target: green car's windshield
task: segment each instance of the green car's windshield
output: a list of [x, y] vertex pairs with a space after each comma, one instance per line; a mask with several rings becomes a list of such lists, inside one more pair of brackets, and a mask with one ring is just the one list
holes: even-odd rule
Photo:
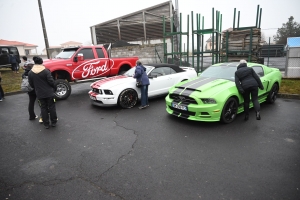
[[211, 66], [209, 67], [201, 73], [200, 77], [210, 77], [222, 79], [225, 79], [233, 81], [235, 80], [235, 72], [237, 69], [237, 67], [235, 66], [231, 66], [221, 65], [219, 66]]
[[[137, 67], [134, 67], [130, 69], [125, 73], [124, 74], [124, 75], [129, 77], [133, 77], [133, 76], [135, 72], [135, 68]], [[146, 70], [147, 75], [149, 72], [152, 68], [153, 67], [143, 66], [147, 69]]]

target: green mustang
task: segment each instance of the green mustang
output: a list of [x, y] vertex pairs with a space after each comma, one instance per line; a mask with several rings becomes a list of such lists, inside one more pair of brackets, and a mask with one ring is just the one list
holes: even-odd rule
[[[243, 106], [244, 101], [242, 96], [238, 91], [235, 84], [235, 72], [239, 63], [235, 62], [233, 63], [219, 63], [211, 66], [205, 70], [196, 78], [179, 83], [169, 89], [169, 93], [166, 97], [166, 111], [170, 114], [191, 120], [212, 122], [215, 121], [221, 121], [225, 123], [231, 123], [236, 118], [237, 114], [244, 111]], [[264, 90], [259, 90], [258, 99], [260, 103], [267, 101], [269, 103], [274, 103], [278, 93], [282, 77], [281, 73], [278, 69], [255, 63], [247, 63], [247, 66], [253, 68], [260, 78], [264, 87]], [[249, 107], [253, 107], [252, 102], [251, 102]]]

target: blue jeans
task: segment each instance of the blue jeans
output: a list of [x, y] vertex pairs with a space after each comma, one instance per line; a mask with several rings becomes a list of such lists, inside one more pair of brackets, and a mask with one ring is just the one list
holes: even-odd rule
[[141, 106], [145, 106], [149, 104], [148, 101], [148, 85], [144, 85], [142, 86], [141, 87]]

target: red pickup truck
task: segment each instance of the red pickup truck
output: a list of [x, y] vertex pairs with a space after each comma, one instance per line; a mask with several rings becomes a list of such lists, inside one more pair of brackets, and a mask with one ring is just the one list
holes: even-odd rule
[[50, 70], [55, 81], [57, 88], [55, 95], [58, 100], [66, 99], [70, 96], [71, 92], [71, 87], [69, 82], [73, 82], [88, 81], [99, 79], [101, 77], [107, 77], [122, 74], [134, 66], [139, 57], [114, 58], [110, 58], [109, 53], [103, 46], [82, 46], [80, 47], [71, 47], [65, 48], [53, 59], [44, 60], [43, 65]]

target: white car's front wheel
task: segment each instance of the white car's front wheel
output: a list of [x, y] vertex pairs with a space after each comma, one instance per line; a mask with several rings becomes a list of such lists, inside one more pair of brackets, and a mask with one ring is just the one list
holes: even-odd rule
[[135, 106], [137, 104], [138, 98], [136, 91], [132, 89], [127, 89], [123, 90], [120, 94], [118, 98], [118, 104], [123, 108], [131, 108]]

